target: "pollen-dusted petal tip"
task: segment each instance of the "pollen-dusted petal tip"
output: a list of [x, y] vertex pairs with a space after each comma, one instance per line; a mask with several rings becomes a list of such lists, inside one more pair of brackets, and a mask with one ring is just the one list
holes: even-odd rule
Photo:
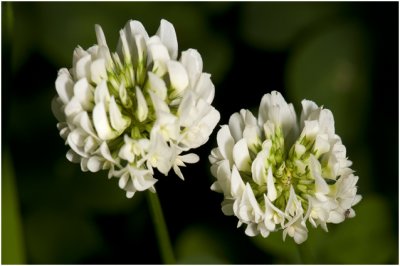
[[211, 188], [212, 190], [223, 194], [222, 210], [225, 215], [236, 215], [239, 226], [246, 224], [245, 234], [250, 236], [261, 235], [265, 237], [280, 230], [284, 239], [289, 235], [298, 245], [307, 240], [308, 234], [307, 223], [314, 227], [320, 227], [328, 233], [327, 223], [340, 223], [355, 216], [354, 206], [362, 199], [357, 193], [357, 184], [358, 179], [350, 168], [352, 162], [347, 159], [346, 150], [339, 136], [335, 134], [333, 116], [331, 111], [318, 106], [312, 101], [303, 100], [299, 122], [292, 104], [288, 104], [279, 92], [275, 91], [262, 97], [257, 120], [249, 110], [241, 110], [230, 117], [228, 125], [222, 125], [217, 134], [217, 148], [212, 149], [209, 159], [211, 164], [211, 173], [216, 179]]

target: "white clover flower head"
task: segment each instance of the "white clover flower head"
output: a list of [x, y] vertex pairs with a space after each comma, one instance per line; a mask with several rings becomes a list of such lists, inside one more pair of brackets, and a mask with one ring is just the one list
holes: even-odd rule
[[320, 226], [327, 232], [327, 223], [341, 223], [347, 218], [355, 217], [355, 211], [351, 208], [361, 200], [361, 196], [357, 194], [357, 178], [350, 167], [352, 163], [346, 158], [346, 149], [339, 136], [335, 134], [334, 119], [330, 110], [319, 107], [312, 101], [303, 100], [300, 120], [298, 123], [292, 103], [288, 104], [279, 92], [274, 91], [262, 97], [257, 119], [250, 111], [243, 109], [230, 117], [228, 125], [223, 125], [217, 135], [218, 147], [213, 149], [209, 157], [212, 175], [216, 177], [211, 189], [224, 195], [222, 210], [225, 215], [235, 215], [239, 220], [238, 225], [247, 224], [245, 233], [250, 236], [261, 235], [266, 238], [271, 232], [283, 230], [283, 240], [288, 234], [298, 244], [304, 242], [308, 237], [307, 221], [314, 227]]
[[121, 31], [116, 53], [111, 53], [107, 45], [104, 33], [99, 25], [95, 26], [97, 44], [85, 50], [78, 46], [73, 53], [73, 65], [71, 69], [61, 68], [55, 83], [57, 94], [52, 103], [53, 112], [59, 122], [57, 126], [61, 135], [70, 149], [67, 153], [67, 158], [72, 162], [80, 163], [82, 171], [96, 172], [103, 169], [109, 171], [109, 177], [119, 177], [119, 186], [126, 191], [127, 197], [132, 197], [136, 191], [154, 190], [154, 168], [166, 176], [172, 167], [176, 174], [183, 179], [180, 168], [187, 163], [196, 163], [199, 159], [197, 155], [185, 152], [205, 144], [220, 118], [219, 112], [211, 104], [214, 97], [214, 86], [208, 73], [203, 73], [203, 63], [200, 54], [194, 49], [184, 50], [178, 60], [178, 44], [174, 26], [169, 22], [162, 19], [157, 33], [150, 37], [143, 26], [139, 21], [129, 21]]

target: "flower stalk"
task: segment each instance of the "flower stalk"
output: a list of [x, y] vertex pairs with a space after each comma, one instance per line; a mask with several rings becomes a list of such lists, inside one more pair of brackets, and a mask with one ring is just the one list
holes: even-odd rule
[[176, 264], [173, 251], [168, 232], [164, 217], [162, 211], [161, 205], [157, 194], [147, 190], [147, 197], [152, 218], [155, 229], [159, 247], [161, 254], [162, 259], [165, 264]]

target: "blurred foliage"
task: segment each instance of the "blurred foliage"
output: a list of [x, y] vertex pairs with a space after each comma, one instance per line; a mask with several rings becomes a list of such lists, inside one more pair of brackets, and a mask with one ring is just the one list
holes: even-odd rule
[[242, 10], [242, 27], [240, 28], [243, 39], [261, 49], [272, 50], [281, 50], [286, 49], [303, 33], [307, 34], [307, 30], [320, 24], [337, 14], [343, 6], [341, 3], [334, 2], [326, 3], [294, 3], [275, 2], [262, 5], [246, 5]]
[[324, 107], [331, 109], [335, 116], [335, 124], [336, 130], [341, 137], [349, 141], [356, 141], [359, 137], [359, 133], [365, 126], [366, 120], [363, 116], [366, 112], [371, 95], [370, 85], [371, 81], [370, 69], [371, 65], [371, 54], [369, 50], [369, 42], [363, 26], [356, 22], [350, 21], [341, 21], [323, 29], [297, 46], [289, 56], [286, 78], [288, 92], [293, 99], [311, 99], [318, 103], [323, 103]]
[[179, 264], [229, 264], [228, 257], [229, 250], [227, 250], [227, 244], [222, 235], [218, 237], [218, 232], [213, 232], [213, 229], [207, 228], [202, 225], [192, 225], [185, 229], [181, 234], [177, 240], [176, 249]]
[[2, 218], [2, 256], [2, 263], [7, 264], [22, 264], [26, 263], [24, 243], [23, 240], [23, 233], [19, 205], [18, 194], [16, 186], [14, 171], [9, 152], [7, 151], [2, 153], [2, 169], [4, 169], [2, 175]]
[[[333, 111], [337, 132], [342, 138], [359, 180], [359, 190], [364, 198], [355, 209], [357, 216], [339, 225], [329, 225], [329, 233], [310, 228], [309, 240], [305, 243], [310, 261], [323, 264], [398, 263], [398, 3], [304, 2], [251, 2], [247, 3], [209, 2], [194, 3], [172, 2], [102, 2], [98, 3], [80, 2], [2, 2], [2, 144], [2, 263], [27, 263], [56, 264], [60, 263], [157, 264], [161, 261], [146, 201], [141, 192], [128, 201], [114, 179], [108, 180], [105, 173], [82, 173], [79, 166], [69, 163], [65, 157], [66, 149], [56, 129], [56, 121], [51, 112], [50, 103], [55, 94], [54, 83], [59, 68], [71, 66], [73, 49], [78, 45], [86, 49], [96, 42], [94, 24], [101, 24], [109, 45], [114, 50], [121, 29], [130, 18], [141, 21], [151, 35], [155, 33], [162, 17], [175, 25], [181, 51], [190, 48], [198, 49], [203, 58], [205, 71], [211, 73], [216, 89], [214, 105], [221, 113], [221, 124], [226, 123], [232, 113], [244, 108], [257, 110], [262, 94], [278, 89], [299, 111], [301, 99], [307, 98]], [[183, 182], [173, 174], [167, 177], [160, 176], [157, 188], [178, 262], [188, 264], [241, 264], [300, 263], [298, 246], [289, 238], [283, 243], [281, 232], [271, 234], [267, 239], [246, 237], [243, 228], [236, 229], [237, 218], [224, 216], [220, 209], [221, 195], [210, 191], [211, 180], [207, 155], [216, 144], [214, 132], [207, 144], [195, 151], [201, 158], [199, 163], [182, 169], [187, 180]]]

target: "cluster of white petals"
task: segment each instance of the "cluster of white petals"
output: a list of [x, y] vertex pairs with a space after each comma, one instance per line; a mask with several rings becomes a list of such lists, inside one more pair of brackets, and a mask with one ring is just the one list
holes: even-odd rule
[[198, 162], [198, 156], [187, 151], [200, 146], [206, 142], [220, 118], [219, 112], [211, 105], [214, 95], [214, 86], [208, 73], [203, 73], [203, 63], [200, 54], [194, 49], [184, 50], [178, 60], [178, 44], [174, 26], [169, 22], [162, 19], [157, 33], [150, 37], [141, 23], [137, 21], [129, 21], [121, 31], [116, 53], [111, 53], [101, 27], [96, 25], [97, 44], [85, 50], [78, 46], [73, 53], [73, 65], [71, 69], [61, 68], [55, 83], [57, 94], [52, 104], [53, 112], [58, 120], [57, 127], [70, 149], [67, 153], [67, 158], [72, 162], [80, 163], [82, 171], [96, 172], [103, 169], [109, 171], [109, 177], [119, 177], [119, 186], [126, 191], [127, 197], [132, 197], [136, 191], [154, 190], [154, 168], [166, 176], [172, 167], [176, 174], [183, 179], [180, 167], [188, 163]]
[[222, 210], [225, 215], [235, 215], [239, 220], [238, 226], [247, 224], [245, 233], [250, 236], [261, 235], [266, 238], [270, 232], [282, 230], [284, 240], [288, 234], [298, 244], [306, 241], [308, 234], [307, 221], [314, 227], [320, 226], [327, 232], [327, 223], [341, 223], [347, 218], [354, 217], [356, 212], [351, 208], [361, 200], [361, 196], [357, 194], [357, 178], [350, 167], [352, 163], [346, 158], [346, 149], [339, 136], [335, 134], [334, 119], [330, 110], [319, 107], [312, 101], [303, 100], [301, 117], [298, 121], [292, 104], [288, 104], [279, 92], [274, 91], [262, 98], [257, 119], [250, 111], [242, 109], [239, 113], [235, 113], [230, 117], [228, 125], [223, 125], [217, 135], [218, 147], [213, 149], [209, 158], [212, 165], [211, 172], [216, 178], [211, 189], [224, 195]]

